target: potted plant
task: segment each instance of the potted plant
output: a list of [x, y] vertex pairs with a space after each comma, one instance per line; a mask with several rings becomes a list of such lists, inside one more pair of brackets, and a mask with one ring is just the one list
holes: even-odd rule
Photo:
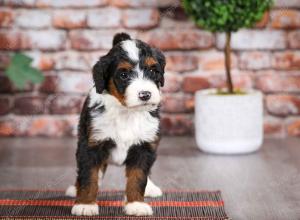
[[231, 62], [230, 58], [231, 52], [231, 34], [241, 28], [251, 27], [262, 18], [266, 10], [270, 8], [272, 4], [272, 0], [183, 0], [183, 6], [187, 14], [195, 21], [196, 25], [204, 29], [214, 32], [223, 32], [226, 36], [226, 41], [224, 49], [227, 89], [212, 89], [197, 91], [195, 95], [195, 132], [197, 144], [200, 149], [206, 152], [228, 154], [247, 153], [255, 151], [261, 146], [263, 139], [263, 107], [262, 94], [260, 91], [252, 90], [243, 91], [234, 88], [231, 73]]

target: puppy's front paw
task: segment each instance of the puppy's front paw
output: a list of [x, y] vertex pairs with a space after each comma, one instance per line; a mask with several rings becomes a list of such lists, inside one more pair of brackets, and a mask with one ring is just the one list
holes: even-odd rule
[[146, 203], [142, 202], [130, 202], [132, 203], [127, 203], [124, 208], [125, 212], [126, 215], [143, 216], [148, 216], [153, 214], [153, 212], [151, 206]]
[[71, 213], [73, 214], [71, 215], [84, 216], [88, 216], [99, 215], [99, 211], [98, 206], [97, 204], [75, 204], [72, 208]]
[[72, 197], [76, 197], [77, 190], [75, 186], [74, 185], [70, 185], [65, 192], [65, 195], [68, 196]]

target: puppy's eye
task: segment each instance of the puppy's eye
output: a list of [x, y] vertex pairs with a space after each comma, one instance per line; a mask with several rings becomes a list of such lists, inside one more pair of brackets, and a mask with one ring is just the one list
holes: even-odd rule
[[124, 80], [128, 79], [128, 75], [129, 77], [128, 73], [124, 72], [122, 72], [121, 74], [120, 72], [120, 77], [123, 81]]
[[158, 74], [159, 73], [156, 69], [152, 68], [151, 70], [150, 68], [150, 73], [153, 74]]

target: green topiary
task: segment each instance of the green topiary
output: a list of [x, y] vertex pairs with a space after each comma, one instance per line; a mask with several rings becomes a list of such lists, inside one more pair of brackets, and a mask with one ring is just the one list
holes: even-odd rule
[[231, 76], [230, 69], [230, 58], [231, 48], [230, 44], [231, 38], [231, 32], [237, 31], [241, 28], [246, 28], [251, 27], [262, 18], [266, 10], [268, 10], [273, 5], [273, 0], [183, 0], [183, 6], [187, 14], [190, 15], [198, 26], [207, 30], [214, 32], [226, 32], [226, 45], [224, 50], [225, 56], [225, 61], [227, 81], [228, 90], [229, 94], [234, 92]]

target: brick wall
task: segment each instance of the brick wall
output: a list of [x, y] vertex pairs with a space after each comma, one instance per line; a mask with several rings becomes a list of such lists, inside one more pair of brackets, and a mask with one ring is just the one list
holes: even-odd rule
[[[100, 55], [104, 54], [111, 46], [112, 36], [119, 31], [129, 31], [133, 37], [140, 38], [164, 50], [167, 58], [166, 84], [164, 94], [162, 121], [164, 134], [178, 135], [191, 134], [193, 130], [193, 93], [199, 89], [224, 86], [224, 70], [222, 48], [225, 37], [221, 34], [214, 34], [198, 29], [187, 19], [176, 0], [18, 0], [0, 0], [0, 69], [0, 136], [33, 136], [37, 135], [54, 136], [75, 135], [78, 116], [84, 96], [92, 85], [90, 69]], [[277, 0], [275, 7], [251, 30], [242, 30], [233, 36], [232, 43], [234, 51], [232, 55], [234, 80], [236, 87], [261, 89], [265, 94], [265, 133], [272, 137], [300, 136], [300, 0]], [[40, 85], [29, 85], [21, 91], [14, 88], [3, 73], [3, 69], [9, 61], [9, 55], [20, 49], [34, 58], [34, 65], [40, 68], [45, 76], [45, 81]]]

